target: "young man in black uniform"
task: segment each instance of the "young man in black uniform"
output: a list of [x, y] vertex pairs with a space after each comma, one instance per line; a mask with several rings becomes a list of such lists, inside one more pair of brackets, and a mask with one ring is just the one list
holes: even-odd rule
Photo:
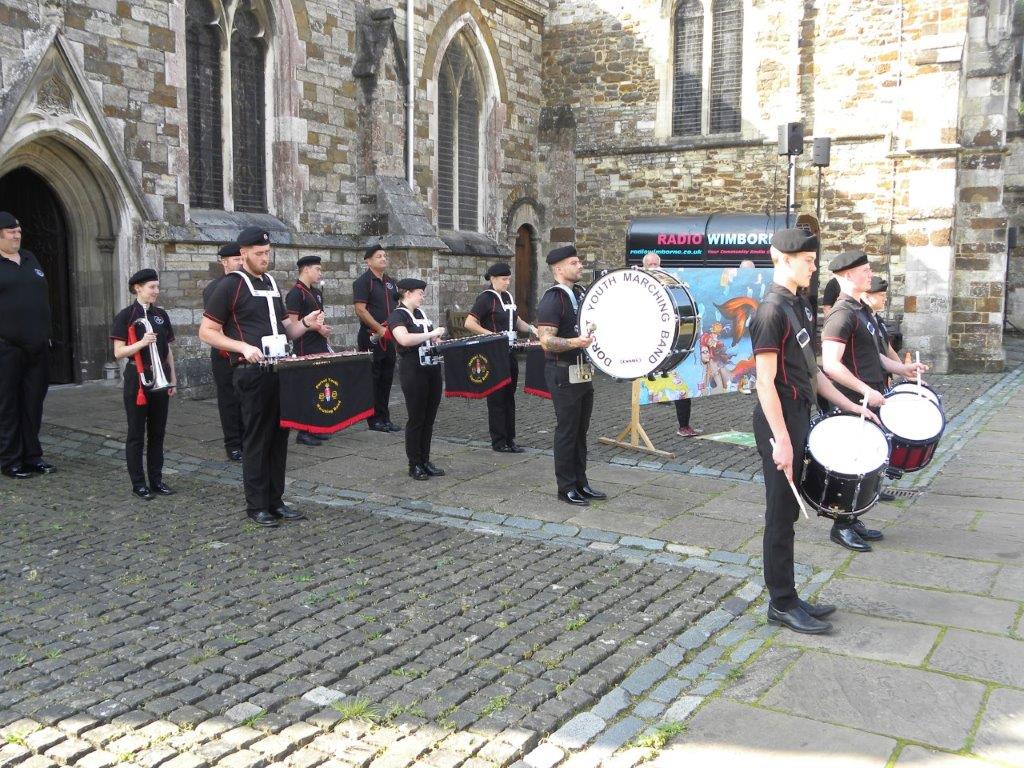
[[[229, 353], [211, 347], [211, 367], [216, 389], [218, 411], [224, 437], [225, 450], [229, 461], [242, 461], [242, 438], [243, 430], [240, 404], [233, 385], [233, 369]], [[215, 288], [225, 275], [240, 268], [243, 262], [237, 242], [223, 245], [219, 250], [218, 255], [225, 274], [213, 280], [203, 289], [203, 300], [204, 310]]]
[[371, 369], [374, 394], [374, 416], [368, 420], [368, 429], [387, 433], [402, 430], [390, 420], [389, 402], [396, 360], [394, 346], [388, 338], [386, 325], [387, 319], [398, 305], [398, 293], [395, 282], [385, 271], [388, 262], [385, 250], [377, 243], [367, 248], [363, 255], [368, 270], [353, 282], [353, 300], [356, 314], [362, 322], [356, 339], [359, 351], [373, 351]]
[[[893, 345], [881, 313], [886, 307], [887, 299], [888, 281], [878, 276], [873, 276], [870, 286], [864, 297], [864, 303], [874, 318], [879, 340], [880, 351], [882, 355], [897, 363], [902, 362]], [[888, 386], [891, 381], [891, 374], [884, 383]]]
[[[831, 623], [820, 620], [834, 611], [834, 606], [809, 604], [797, 596], [794, 574], [794, 525], [800, 510], [789, 481], [800, 479], [793, 466], [803, 459], [816, 393], [847, 411], [860, 414], [862, 409], [838, 391], [813, 362], [814, 313], [808, 301], [797, 295], [800, 288], [808, 286], [816, 266], [817, 237], [801, 229], [785, 229], [774, 234], [770, 249], [775, 270], [772, 283], [749, 326], [755, 359], [757, 401], [753, 417], [753, 430], [762, 462], [766, 493], [766, 506], [763, 545], [764, 580], [769, 593], [768, 621], [800, 632], [815, 634], [831, 631]], [[877, 420], [872, 413], [865, 416]]]
[[[871, 284], [872, 272], [866, 253], [855, 250], [839, 254], [829, 265], [839, 284], [841, 292], [826, 320], [822, 330], [822, 367], [843, 394], [851, 400], [861, 403], [866, 391], [868, 407], [879, 409], [885, 402], [883, 394], [887, 372], [912, 377], [917, 371], [917, 366], [895, 362], [882, 355], [874, 316], [861, 301]], [[861, 552], [872, 551], [869, 542], [883, 539], [882, 531], [867, 528], [859, 518], [838, 516], [829, 535], [832, 541], [850, 550]], [[892, 500], [892, 495], [883, 491], [882, 500]]]
[[[135, 300], [116, 315], [113, 321], [111, 335], [115, 360], [127, 360], [123, 375], [123, 401], [127, 418], [127, 433], [125, 447], [126, 460], [133, 493], [144, 500], [153, 500], [153, 494], [171, 495], [175, 492], [162, 482], [163, 448], [170, 399], [176, 392], [176, 377], [173, 354], [170, 348], [174, 335], [169, 316], [155, 303], [159, 295], [159, 281], [157, 271], [147, 268], [135, 273], [129, 280], [129, 289], [135, 296]], [[153, 344], [170, 388], [153, 392], [142, 384], [136, 360], [137, 355], [152, 386], [156, 380], [152, 365]], [[148, 321], [151, 331], [135, 324], [142, 319]], [[145, 442], [146, 472], [143, 471], [143, 450]]]
[[582, 333], [578, 326], [578, 310], [585, 292], [576, 285], [582, 278], [584, 267], [574, 246], [564, 246], [551, 251], [546, 257], [556, 283], [544, 293], [538, 306], [536, 317], [540, 342], [545, 352], [545, 380], [551, 395], [556, 417], [556, 428], [554, 438], [554, 460], [559, 499], [570, 504], [589, 505], [591, 499], [604, 499], [607, 495], [591, 487], [586, 476], [587, 451], [586, 440], [594, 402], [593, 367], [583, 360], [583, 350], [590, 346], [593, 340], [590, 332]]
[[[323, 311], [324, 307], [322, 292], [316, 284], [322, 280], [321, 256], [310, 255], [301, 258], [296, 262], [299, 272], [297, 282], [287, 295], [285, 302], [288, 315], [296, 320], [314, 311]], [[321, 325], [319, 329], [306, 331], [295, 343], [294, 351], [298, 356], [324, 353], [330, 350], [328, 339], [331, 329], [328, 325]], [[322, 440], [328, 439], [328, 435], [317, 435], [299, 430], [295, 442], [309, 446], [318, 446]]]
[[243, 258], [243, 268], [227, 275], [212, 292], [199, 331], [200, 339], [207, 344], [230, 353], [239, 366], [233, 380], [241, 403], [244, 428], [243, 439], [243, 478], [248, 516], [256, 525], [275, 527], [280, 519], [299, 520], [305, 516], [283, 504], [287, 454], [288, 430], [280, 427], [280, 389], [277, 371], [258, 365], [268, 356], [283, 356], [286, 351], [286, 339], [296, 340], [309, 329], [319, 329], [323, 320], [323, 312], [312, 312], [297, 321], [287, 316], [277, 284], [268, 273], [271, 245], [269, 233], [258, 227], [250, 227], [242, 231], [237, 241]]
[[447, 331], [444, 327], [434, 329], [420, 308], [424, 299], [425, 281], [407, 277], [397, 283], [401, 298], [399, 305], [386, 320], [397, 345], [397, 353], [400, 358], [399, 377], [408, 412], [405, 439], [410, 476], [421, 481], [446, 474], [429, 460], [433, 428], [442, 394], [443, 383], [440, 365], [420, 365], [419, 348], [429, 340], [439, 338]]
[[477, 297], [465, 321], [467, 331], [480, 335], [499, 333], [510, 334], [510, 384], [487, 396], [488, 420], [492, 449], [498, 452], [522, 453], [524, 449], [515, 443], [515, 395], [518, 379], [518, 362], [511, 348], [511, 343], [517, 331], [537, 335], [537, 329], [520, 318], [513, 297], [509, 291], [511, 280], [511, 268], [506, 262], [490, 265], [484, 277], [490, 282], [490, 287]]
[[7, 478], [22, 479], [55, 471], [53, 465], [43, 460], [39, 439], [44, 401], [49, 384], [49, 340], [52, 329], [47, 280], [39, 262], [31, 252], [21, 249], [22, 232], [18, 220], [9, 212], [0, 212], [0, 470]]

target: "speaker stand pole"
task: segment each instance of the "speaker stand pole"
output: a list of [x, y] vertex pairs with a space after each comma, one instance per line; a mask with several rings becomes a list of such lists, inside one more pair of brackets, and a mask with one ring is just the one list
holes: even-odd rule
[[816, 218], [820, 230], [821, 222], [821, 194], [822, 174], [822, 170], [821, 166], [818, 166], [817, 171], [818, 171], [817, 186], [816, 213]]
[[792, 227], [791, 217], [796, 215], [796, 155], [788, 155], [789, 166], [788, 170], [787, 191], [787, 203], [786, 228]]

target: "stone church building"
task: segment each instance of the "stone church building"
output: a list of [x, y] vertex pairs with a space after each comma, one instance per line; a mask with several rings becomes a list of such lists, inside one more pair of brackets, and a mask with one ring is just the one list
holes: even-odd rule
[[[1024, 126], [1020, 117], [1021, 21], [1012, 0], [633, 0], [392, 0], [0, 0], [0, 208], [14, 211], [49, 275], [54, 311], [53, 382], [100, 379], [114, 370], [108, 333], [111, 316], [128, 302], [127, 277], [143, 265], [161, 271], [162, 301], [176, 326], [180, 381], [199, 388], [208, 380], [207, 354], [196, 337], [203, 285], [219, 272], [215, 250], [250, 223], [272, 231], [278, 281], [290, 286], [297, 257], [314, 252], [324, 258], [328, 314], [338, 348], [355, 344], [351, 281], [363, 271], [362, 249], [377, 240], [391, 252], [391, 274], [427, 279], [429, 317], [467, 310], [492, 260], [514, 263], [516, 298], [527, 317], [549, 278], [542, 254], [571, 241], [595, 268], [622, 265], [626, 224], [635, 215], [779, 210], [785, 206], [785, 163], [775, 150], [778, 124], [802, 121], [807, 137], [832, 137], [831, 165], [823, 171], [821, 211], [824, 256], [851, 247], [865, 248], [893, 285], [890, 313], [901, 320], [907, 343], [940, 370], [999, 370], [1005, 321], [1024, 327], [1024, 237]], [[800, 210], [813, 213], [818, 176], [806, 152], [797, 165]]]

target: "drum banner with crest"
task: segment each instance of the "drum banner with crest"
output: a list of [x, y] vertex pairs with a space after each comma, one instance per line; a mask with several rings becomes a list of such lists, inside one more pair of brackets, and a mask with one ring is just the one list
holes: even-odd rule
[[544, 372], [546, 359], [544, 351], [538, 343], [526, 346], [525, 359], [524, 393], [547, 399], [552, 397], [547, 385]]
[[447, 350], [443, 356], [444, 362], [445, 393], [446, 397], [461, 397], [475, 399], [485, 398], [511, 383], [511, 372], [509, 358], [509, 345], [507, 339], [499, 338], [492, 341]]
[[359, 356], [349, 361], [340, 361], [320, 366], [278, 368], [280, 387], [280, 427], [320, 434], [334, 433], [372, 416], [374, 412], [370, 357]]

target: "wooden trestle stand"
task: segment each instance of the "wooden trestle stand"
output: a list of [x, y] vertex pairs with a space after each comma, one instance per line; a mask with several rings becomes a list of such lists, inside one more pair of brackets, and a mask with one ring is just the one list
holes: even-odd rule
[[640, 422], [640, 378], [632, 381], [631, 396], [631, 408], [630, 421], [617, 438], [599, 437], [598, 442], [619, 447], [643, 452], [670, 459], [675, 458], [677, 454], [655, 448]]

